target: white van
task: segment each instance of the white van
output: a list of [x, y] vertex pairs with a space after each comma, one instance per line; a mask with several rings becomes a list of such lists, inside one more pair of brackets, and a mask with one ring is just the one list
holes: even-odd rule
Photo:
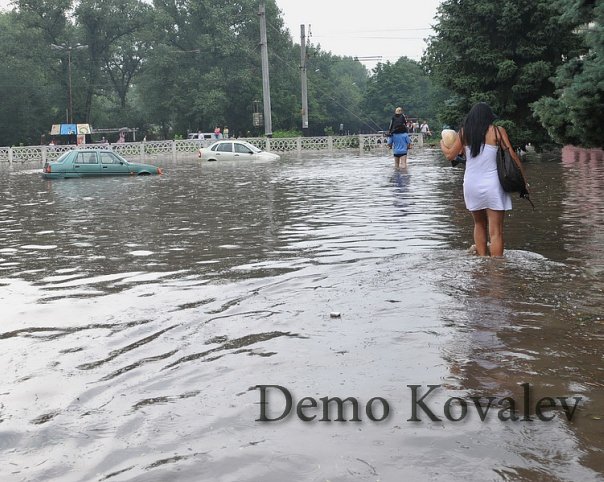
[[214, 140], [215, 138], [214, 134], [212, 133], [201, 133], [195, 132], [193, 133], [189, 133], [187, 137], [188, 140]]

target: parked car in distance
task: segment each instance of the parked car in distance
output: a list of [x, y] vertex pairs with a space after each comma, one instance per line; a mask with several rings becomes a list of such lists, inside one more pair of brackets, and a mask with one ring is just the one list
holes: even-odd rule
[[241, 140], [229, 140], [217, 141], [208, 147], [200, 148], [198, 152], [198, 157], [202, 160], [208, 161], [243, 160], [247, 161], [252, 160], [274, 161], [280, 159], [279, 155], [261, 150], [248, 142]]
[[91, 177], [109, 175], [140, 175], [163, 174], [162, 168], [146, 164], [130, 162], [125, 159], [110, 149], [75, 149], [64, 153], [55, 161], [45, 162], [42, 172], [42, 176], [47, 179], [69, 178], [80, 177]]
[[211, 140], [215, 139], [215, 137], [214, 133], [201, 133], [195, 132], [193, 133], [189, 133], [187, 137], [188, 140]]

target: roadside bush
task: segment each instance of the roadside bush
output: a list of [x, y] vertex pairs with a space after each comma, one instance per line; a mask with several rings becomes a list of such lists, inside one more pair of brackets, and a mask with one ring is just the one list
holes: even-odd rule
[[280, 130], [273, 132], [273, 138], [291, 138], [302, 137], [302, 133], [300, 131], [294, 130]]

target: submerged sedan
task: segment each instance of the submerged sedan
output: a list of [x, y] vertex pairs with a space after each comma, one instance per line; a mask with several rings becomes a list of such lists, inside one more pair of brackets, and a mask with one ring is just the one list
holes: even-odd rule
[[42, 177], [49, 179], [81, 177], [89, 177], [109, 175], [141, 175], [162, 174], [163, 170], [158, 167], [146, 164], [136, 163], [128, 161], [109, 149], [79, 149], [70, 151], [64, 153], [55, 161], [46, 162], [42, 171]]
[[276, 154], [264, 151], [246, 141], [238, 140], [222, 140], [216, 142], [209, 147], [199, 149], [198, 153], [198, 157], [203, 160], [210, 161], [226, 160], [230, 161], [237, 160], [243, 160], [247, 161], [251, 160], [272, 161], [279, 160], [280, 156]]

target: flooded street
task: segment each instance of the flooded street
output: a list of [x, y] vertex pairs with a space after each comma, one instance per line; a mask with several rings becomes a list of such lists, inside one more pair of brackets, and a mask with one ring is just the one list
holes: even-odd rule
[[[530, 162], [526, 165], [536, 209], [514, 196], [514, 209], [505, 217], [506, 259], [483, 259], [468, 254], [473, 222], [462, 201], [463, 169], [451, 168], [438, 150], [414, 150], [406, 170], [396, 171], [387, 154], [290, 155], [270, 164], [163, 162], [164, 176], [45, 181], [33, 166], [4, 166], [0, 178], [0, 367], [0, 481], [166, 481], [524, 480], [604, 481], [604, 163], [575, 158]], [[339, 422], [336, 403], [328, 404], [331, 421], [324, 421], [323, 396], [358, 399], [357, 418], [350, 405]], [[278, 418], [286, 410], [285, 389], [292, 396], [291, 414], [278, 421], [258, 421], [264, 408], [267, 418]], [[483, 421], [480, 414], [491, 396], [496, 400]], [[262, 406], [260, 384], [281, 386], [264, 389], [268, 403]], [[543, 419], [536, 415], [537, 402], [545, 397]]]

